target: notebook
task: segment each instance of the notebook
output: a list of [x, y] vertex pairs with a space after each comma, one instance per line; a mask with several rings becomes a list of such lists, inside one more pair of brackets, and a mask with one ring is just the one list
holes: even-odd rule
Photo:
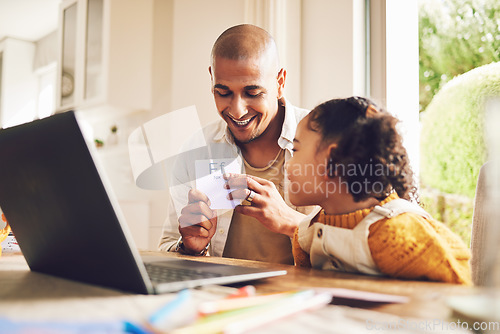
[[[287, 274], [285, 270], [273, 270], [207, 263], [189, 259], [158, 257], [141, 258], [103, 171], [95, 157], [93, 145], [84, 139], [78, 120], [73, 110], [14, 127], [0, 130], [0, 206], [5, 214], [28, 264], [31, 270], [64, 278], [135, 293], [148, 294], [162, 293], [211, 284], [228, 284]], [[174, 279], [163, 281], [149, 276], [146, 267], [162, 274], [174, 273]]]

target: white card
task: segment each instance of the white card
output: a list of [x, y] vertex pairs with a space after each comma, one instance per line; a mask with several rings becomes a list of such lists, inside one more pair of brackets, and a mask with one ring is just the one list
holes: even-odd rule
[[222, 176], [225, 173], [241, 173], [241, 166], [236, 159], [211, 159], [207, 160], [195, 160], [196, 186], [197, 189], [207, 195], [211, 203], [211, 209], [234, 209], [237, 205], [241, 204], [241, 200], [238, 199], [232, 200], [227, 199], [228, 194], [232, 191], [224, 188], [225, 181]]

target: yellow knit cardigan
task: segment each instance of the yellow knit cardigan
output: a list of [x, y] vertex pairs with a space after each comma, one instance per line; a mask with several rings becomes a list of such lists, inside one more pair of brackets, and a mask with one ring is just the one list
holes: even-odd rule
[[[389, 276], [408, 279], [436, 281], [471, 285], [471, 276], [469, 263], [470, 253], [463, 241], [443, 224], [433, 219], [428, 219], [412, 213], [404, 213], [392, 218], [385, 218], [371, 225], [368, 242], [373, 260], [380, 271]], [[326, 215], [323, 210], [313, 219], [312, 223], [318, 223], [343, 228], [352, 229], [374, 209], [372, 207], [347, 214], [337, 215]], [[293, 252], [296, 266], [311, 267], [308, 253], [302, 250], [298, 242], [298, 229], [296, 229], [293, 240]], [[378, 204], [381, 206], [399, 197], [394, 193]]]

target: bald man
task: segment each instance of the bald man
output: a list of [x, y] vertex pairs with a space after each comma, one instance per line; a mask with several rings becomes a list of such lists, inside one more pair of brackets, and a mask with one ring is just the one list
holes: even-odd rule
[[[187, 203], [176, 216], [171, 204], [169, 217], [165, 225], [160, 243], [160, 250], [175, 251], [190, 255], [210, 255], [288, 264], [294, 264], [290, 239], [293, 235], [295, 228], [311, 209], [293, 207], [288, 200], [284, 164], [291, 157], [296, 126], [309, 111], [293, 107], [283, 96], [287, 71], [280, 67], [276, 45], [272, 37], [264, 30], [252, 25], [240, 25], [228, 29], [221, 34], [213, 46], [209, 70], [216, 107], [222, 119], [203, 129], [203, 134], [210, 148], [208, 155], [200, 151], [196, 159], [213, 158], [214, 151], [226, 156], [231, 153], [241, 160], [245, 174], [232, 174], [225, 177], [227, 188], [231, 189], [231, 198], [246, 200], [232, 211], [211, 210], [209, 198], [193, 186], [187, 188]], [[192, 175], [193, 160], [183, 158], [176, 168], [176, 181], [185, 184], [194, 179]], [[174, 201], [186, 196], [182, 191], [171, 191]]]

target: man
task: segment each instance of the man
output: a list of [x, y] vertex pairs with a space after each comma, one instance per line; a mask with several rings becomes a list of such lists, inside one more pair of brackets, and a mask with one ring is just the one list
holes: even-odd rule
[[[291, 157], [296, 126], [308, 112], [294, 107], [284, 99], [283, 94], [287, 71], [280, 69], [276, 45], [272, 37], [264, 30], [252, 25], [240, 25], [228, 29], [220, 35], [213, 46], [209, 70], [215, 102], [222, 120], [206, 127], [203, 131], [207, 144], [223, 143], [230, 147], [224, 153], [232, 152], [242, 158], [246, 174], [226, 176], [226, 186], [232, 190], [230, 197], [248, 201], [225, 213], [212, 210], [207, 196], [194, 188], [190, 189], [187, 195], [188, 204], [182, 208], [179, 217], [172, 215], [172, 206], [160, 243], [160, 250], [175, 251], [192, 255], [204, 255], [208, 249], [211, 255], [280, 263], [293, 264], [290, 238], [299, 222], [304, 218], [308, 208], [295, 208], [288, 201], [283, 165]], [[179, 175], [175, 176], [181, 184], [193, 176], [187, 171], [194, 162], [184, 162], [176, 169]], [[181, 196], [174, 191], [172, 195], [174, 199]]]

